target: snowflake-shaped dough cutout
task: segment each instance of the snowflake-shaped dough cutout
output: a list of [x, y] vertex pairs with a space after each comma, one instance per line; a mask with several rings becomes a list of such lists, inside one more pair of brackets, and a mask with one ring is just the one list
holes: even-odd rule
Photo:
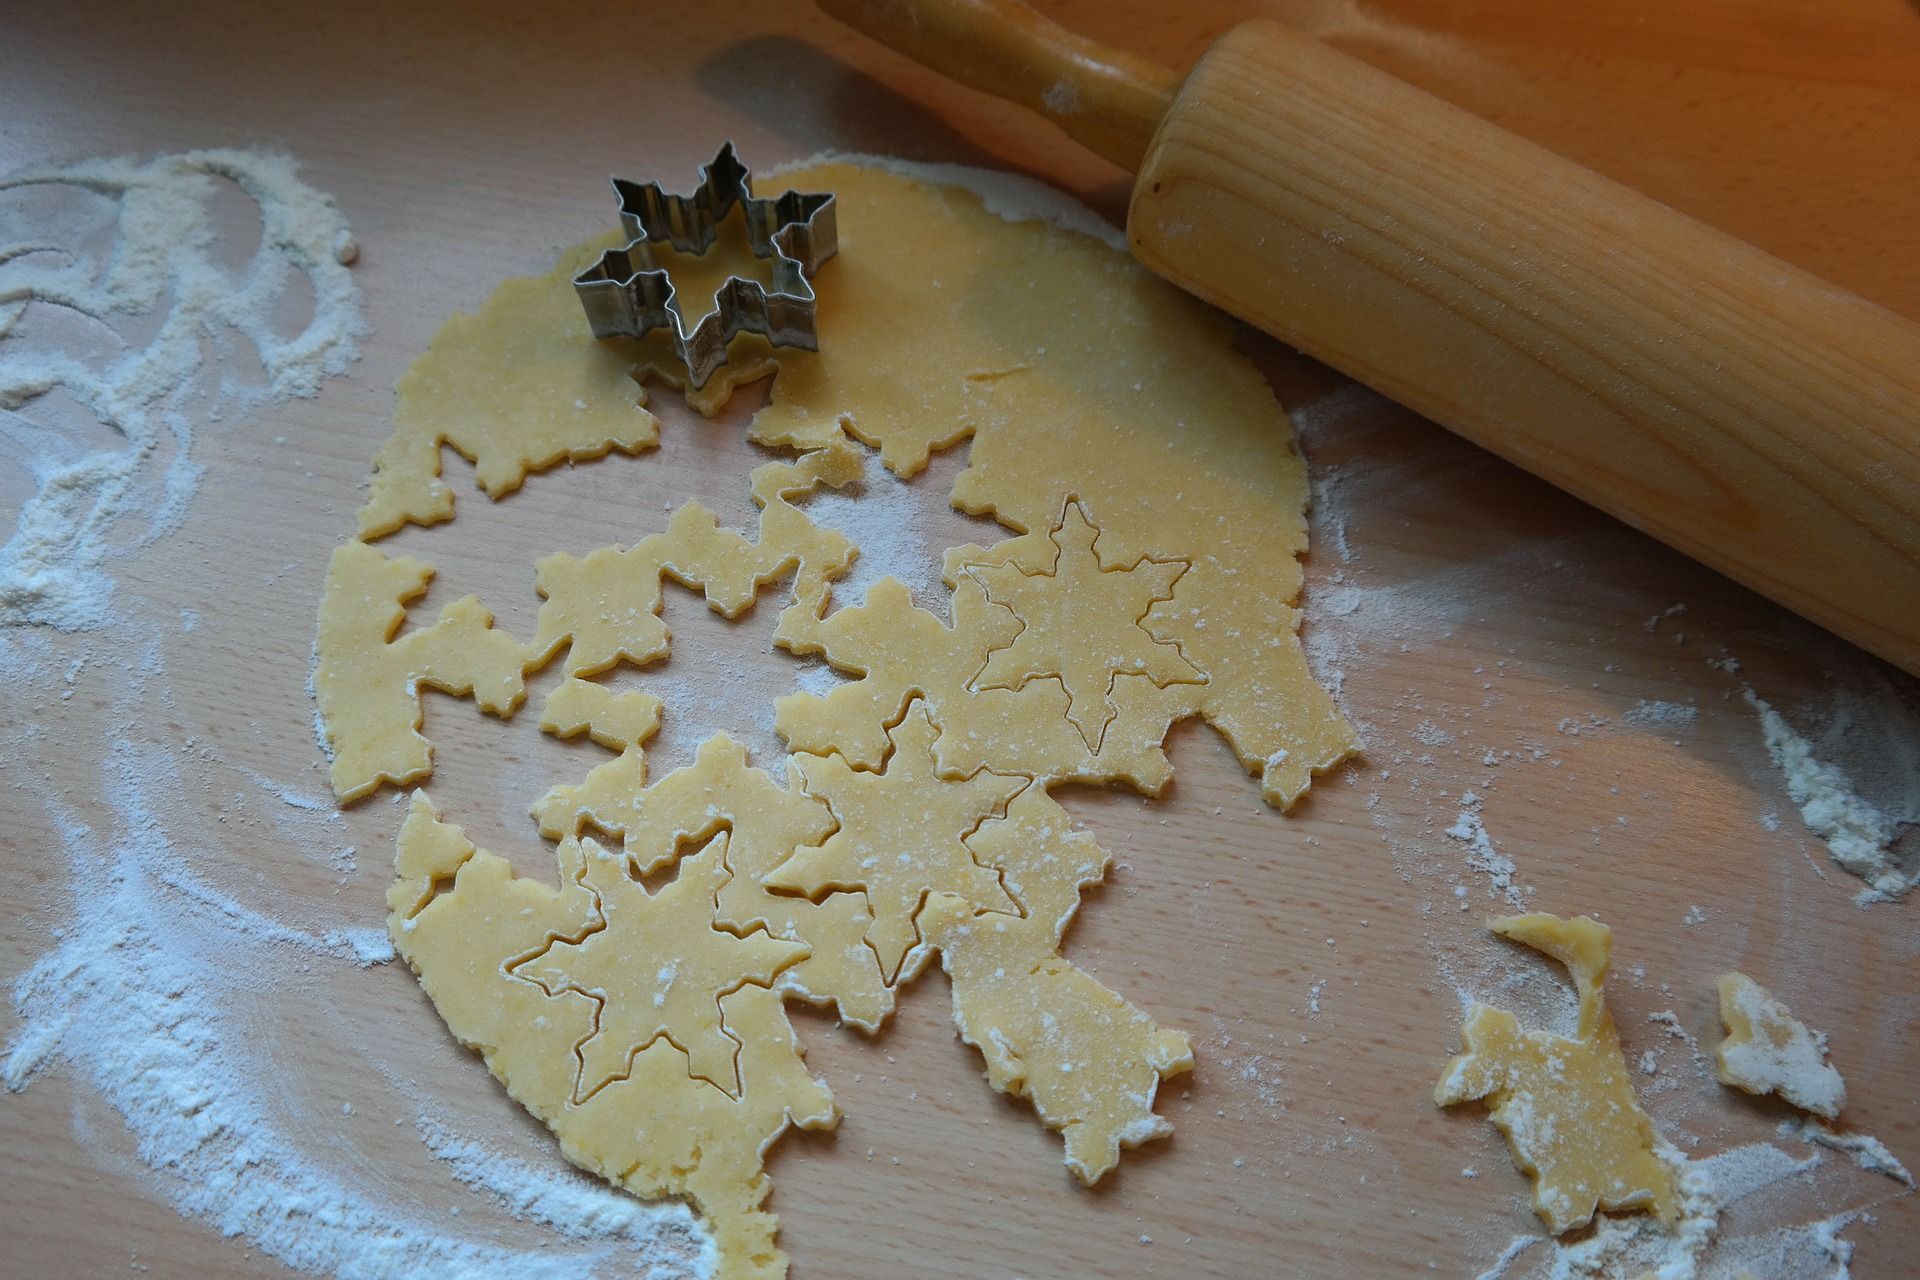
[[1097, 550], [1099, 533], [1078, 501], [1068, 503], [1049, 537], [1054, 562], [1038, 574], [1011, 563], [968, 567], [993, 602], [1007, 607], [1025, 625], [1010, 645], [990, 652], [972, 687], [1018, 690], [1035, 679], [1057, 678], [1069, 694], [1068, 715], [1091, 751], [1098, 751], [1107, 726], [1118, 713], [1112, 698], [1113, 681], [1120, 675], [1142, 675], [1161, 688], [1177, 683], [1205, 683], [1205, 676], [1188, 662], [1176, 644], [1156, 638], [1143, 624], [1153, 605], [1169, 600], [1188, 563], [1144, 558], [1124, 567], [1104, 563]]
[[604, 926], [578, 939], [557, 939], [541, 952], [510, 967], [513, 975], [538, 985], [552, 997], [573, 991], [599, 1002], [595, 1031], [577, 1049], [576, 1104], [630, 1072], [635, 1055], [663, 1037], [686, 1053], [689, 1073], [738, 1096], [738, 1042], [723, 1029], [719, 999], [747, 985], [769, 986], [782, 970], [806, 958], [809, 948], [756, 931], [740, 936], [714, 926], [717, 896], [731, 874], [724, 860], [729, 838], [722, 831], [698, 853], [681, 859], [676, 879], [652, 894], [628, 873], [626, 859], [584, 839], [581, 880], [594, 893]]
[[997, 872], [980, 865], [965, 842], [985, 821], [1004, 815], [1008, 803], [1031, 783], [1028, 777], [980, 771], [963, 778], [940, 777], [934, 747], [938, 732], [918, 698], [889, 735], [893, 749], [883, 774], [855, 769], [839, 756], [795, 755], [807, 792], [826, 801], [841, 828], [821, 845], [800, 848], [764, 878], [766, 887], [816, 896], [832, 891], [864, 891], [873, 918], [866, 935], [889, 982], [913, 975], [902, 963], [922, 943], [915, 917], [929, 893], [948, 893], [980, 911], [1020, 912]]

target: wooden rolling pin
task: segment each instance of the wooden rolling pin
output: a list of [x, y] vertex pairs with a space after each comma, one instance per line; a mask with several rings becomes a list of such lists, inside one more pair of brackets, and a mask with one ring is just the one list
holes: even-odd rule
[[1042, 112], [1083, 145], [1138, 174], [1127, 219], [1132, 250], [1146, 266], [1192, 292], [1893, 662], [1920, 675], [1920, 326], [1321, 44], [1263, 20], [1230, 29], [1185, 77], [1065, 31], [1013, 0], [819, 0], [827, 12], [948, 76]]

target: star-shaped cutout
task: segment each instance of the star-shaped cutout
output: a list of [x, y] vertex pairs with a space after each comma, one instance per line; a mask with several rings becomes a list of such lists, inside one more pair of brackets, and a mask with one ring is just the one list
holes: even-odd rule
[[[575, 287], [595, 337], [642, 337], [655, 329], [667, 329], [693, 389], [701, 388], [726, 359], [731, 338], [744, 330], [764, 335], [772, 345], [815, 350], [818, 346], [815, 297], [808, 277], [838, 249], [833, 195], [788, 191], [772, 200], [752, 196], [750, 173], [728, 142], [702, 171], [702, 183], [690, 197], [668, 194], [657, 184], [612, 180], [629, 243], [609, 251], [575, 279]], [[713, 306], [689, 332], [669, 273], [655, 263], [651, 246], [665, 242], [683, 254], [704, 253], [712, 246], [730, 212], [738, 207], [743, 213], [747, 238], [756, 257], [771, 258], [771, 287], [739, 275], [727, 278], [713, 296]]]
[[889, 983], [899, 979], [902, 963], [921, 939], [914, 919], [929, 891], [957, 895], [978, 910], [1020, 914], [996, 872], [980, 865], [964, 841], [986, 820], [1003, 815], [1008, 802], [1029, 784], [1029, 778], [980, 771], [965, 779], [940, 777], [932, 747], [939, 733], [918, 698], [889, 735], [893, 747], [883, 773], [854, 769], [840, 756], [795, 755], [807, 792], [826, 801], [840, 829], [821, 845], [800, 848], [762, 880], [766, 887], [817, 896], [832, 891], [864, 891], [873, 920], [866, 933]]
[[778, 973], [808, 956], [805, 945], [774, 939], [759, 929], [740, 937], [715, 926], [716, 896], [731, 876], [724, 860], [730, 836], [723, 830], [698, 853], [681, 859], [675, 879], [652, 895], [628, 873], [625, 856], [608, 853], [591, 840], [582, 840], [581, 879], [595, 895], [604, 926], [577, 941], [557, 938], [545, 950], [512, 966], [510, 972], [555, 996], [572, 990], [600, 1004], [595, 1032], [579, 1046], [574, 1102], [582, 1102], [610, 1082], [628, 1076], [634, 1056], [663, 1036], [687, 1053], [689, 1073], [738, 1096], [737, 1041], [723, 1030], [719, 1000], [748, 984], [769, 986]]
[[1035, 678], [1058, 677], [1070, 697], [1068, 714], [1091, 751], [1098, 752], [1106, 727], [1117, 713], [1110, 697], [1114, 679], [1121, 674], [1142, 674], [1162, 688], [1174, 683], [1203, 683], [1206, 677], [1187, 662], [1176, 644], [1155, 638], [1141, 624], [1154, 604], [1172, 599], [1175, 583], [1188, 564], [1144, 558], [1129, 566], [1107, 565], [1097, 552], [1098, 531], [1078, 502], [1069, 502], [1049, 536], [1055, 552], [1052, 567], [1032, 575], [1013, 564], [971, 566], [966, 570], [983, 586], [992, 602], [1008, 607], [1025, 626], [1009, 645], [992, 651], [972, 683], [975, 688], [1020, 689]]

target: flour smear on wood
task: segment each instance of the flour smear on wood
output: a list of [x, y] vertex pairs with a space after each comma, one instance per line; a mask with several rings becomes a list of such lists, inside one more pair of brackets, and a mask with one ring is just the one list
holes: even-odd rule
[[[200, 475], [191, 450], [196, 423], [231, 417], [264, 400], [311, 395], [355, 360], [365, 321], [348, 267], [357, 253], [348, 225], [332, 200], [300, 180], [286, 156], [208, 149], [141, 160], [118, 158], [18, 170], [0, 178], [0, 445], [33, 479], [32, 489], [0, 554], [0, 625], [45, 625], [68, 631], [106, 627], [115, 583], [107, 567], [118, 554], [151, 542], [179, 524]], [[253, 201], [259, 220], [259, 247], [238, 270], [223, 262], [214, 208], [228, 182]], [[78, 446], [37, 412], [58, 391], [118, 438], [105, 449]], [[298, 284], [312, 297], [307, 320], [288, 334], [274, 321]], [[151, 330], [138, 341], [121, 333]]]
[[[540, 1230], [522, 1242], [443, 1204], [418, 1204], [339, 1155], [261, 1030], [326, 982], [393, 958], [383, 926], [263, 888], [246, 855], [265, 861], [282, 848], [351, 878], [358, 868], [331, 800], [321, 802], [167, 723], [178, 706], [165, 663], [168, 650], [197, 655], [199, 610], [168, 617], [116, 582], [115, 559], [161, 539], [184, 519], [201, 473], [194, 438], [217, 424], [242, 432], [249, 409], [313, 393], [354, 361], [366, 323], [348, 267], [358, 253], [343, 214], [283, 156], [226, 150], [26, 168], [0, 178], [0, 459], [30, 484], [0, 556], [0, 688], [23, 713], [0, 724], [0, 784], [40, 800], [52, 840], [41, 856], [67, 869], [67, 904], [46, 953], [13, 981], [17, 1026], [0, 1059], [0, 1082], [16, 1092], [61, 1065], [83, 1086], [74, 1135], [105, 1167], [134, 1168], [179, 1211], [298, 1270], [371, 1280], [432, 1274], [521, 1279], [619, 1273], [661, 1279], [700, 1273], [708, 1248], [682, 1205], [647, 1206], [607, 1186], [498, 1155], [441, 1127], [421, 1141], [421, 1156], [480, 1201]], [[108, 741], [80, 743], [59, 731], [77, 687], [98, 696]], [[69, 781], [96, 780], [84, 808], [52, 786], [46, 764], [65, 755]], [[258, 223], [258, 246], [238, 261], [230, 227], [243, 200]], [[226, 820], [265, 814], [238, 837], [239, 859], [220, 839]], [[118, 1113], [123, 1134], [88, 1118], [96, 1099]], [[352, 1124], [352, 1104], [340, 1103], [335, 1124]], [[206, 796], [224, 798], [210, 828]]]

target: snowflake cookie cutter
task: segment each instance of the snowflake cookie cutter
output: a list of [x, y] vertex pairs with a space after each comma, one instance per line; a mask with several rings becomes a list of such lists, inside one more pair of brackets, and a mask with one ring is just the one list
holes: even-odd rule
[[[575, 277], [574, 286], [595, 337], [642, 337], [656, 329], [667, 329], [693, 389], [699, 389], [726, 360], [731, 338], [744, 331], [762, 334], [772, 345], [818, 350], [816, 298], [809, 277], [838, 250], [834, 195], [789, 190], [772, 200], [751, 195], [750, 173], [728, 140], [702, 172], [701, 184], [690, 197], [665, 193], [657, 182], [637, 184], [616, 177], [612, 181], [629, 243], [604, 252], [596, 263]], [[688, 332], [667, 270], [655, 266], [651, 246], [664, 241], [685, 253], [702, 253], [713, 245], [722, 222], [737, 204], [743, 208], [748, 236], [756, 257], [772, 257], [772, 288], [743, 276], [729, 275], [715, 292], [715, 308]]]

